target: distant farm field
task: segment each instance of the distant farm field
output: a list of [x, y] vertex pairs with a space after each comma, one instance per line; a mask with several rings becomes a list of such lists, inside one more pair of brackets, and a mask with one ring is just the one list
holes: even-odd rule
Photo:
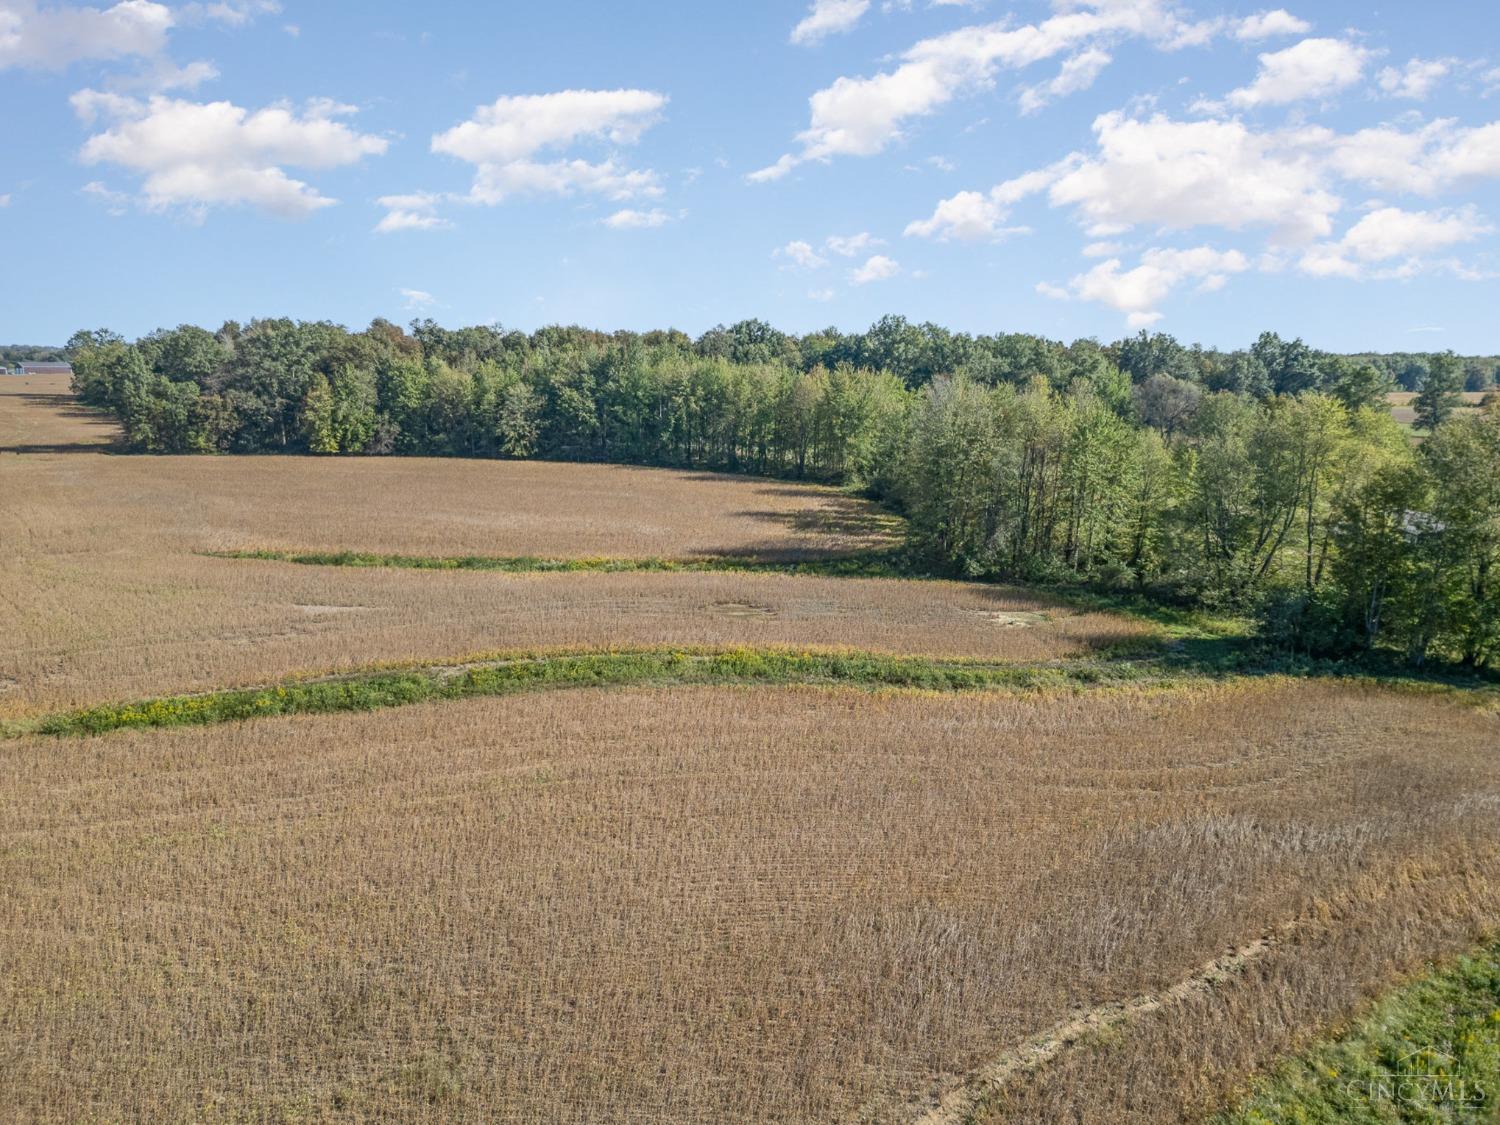
[[899, 534], [899, 521], [837, 491], [740, 477], [606, 466], [421, 459], [141, 458], [86, 451], [104, 430], [37, 380], [0, 381], [0, 448], [44, 447], [44, 453], [0, 453], [6, 486], [0, 498], [0, 717], [142, 696], [257, 684], [287, 675], [344, 671], [378, 662], [433, 661], [517, 649], [739, 645], [861, 649], [889, 653], [1031, 661], [1078, 655], [1144, 634], [1143, 626], [1111, 615], [1075, 612], [1044, 596], [978, 584], [714, 572], [538, 574], [329, 568], [207, 556], [206, 552], [264, 547], [436, 554], [701, 558], [727, 556], [765, 561], [814, 559], [889, 548]]
[[[1428, 958], [1468, 948], [1500, 917], [1500, 766], [1496, 716], [1447, 692], [1328, 680], [1183, 672], [1149, 623], [994, 584], [786, 570], [899, 546], [902, 521], [844, 492], [750, 478], [605, 466], [449, 460], [122, 456], [108, 452], [111, 426], [76, 406], [58, 381], [0, 381], [0, 1113], [24, 1120], [1190, 1121], [1227, 1104], [1252, 1076]], [[114, 731], [45, 719], [77, 707], [146, 721], [235, 687], [265, 688], [265, 699], [310, 686], [349, 691], [349, 714], [212, 714], [199, 726]], [[306, 564], [231, 553], [681, 561], [711, 569], [510, 571]], [[358, 695], [364, 679], [419, 661], [433, 677], [481, 673], [481, 657], [522, 652], [537, 674], [512, 695]], [[759, 682], [614, 681], [586, 661], [644, 649], [660, 660], [786, 661]], [[835, 651], [855, 662], [902, 656], [911, 678], [795, 676]], [[964, 661], [1005, 675], [965, 680]], [[961, 674], [920, 677], [945, 659]], [[712, 569], [727, 558], [772, 569]]]
[[[1393, 418], [1399, 423], [1410, 426], [1415, 423], [1416, 415], [1414, 404], [1417, 394], [1413, 392], [1393, 392], [1386, 396]], [[1458, 408], [1460, 411], [1477, 409], [1483, 401], [1488, 392], [1462, 392], [1463, 405]]]

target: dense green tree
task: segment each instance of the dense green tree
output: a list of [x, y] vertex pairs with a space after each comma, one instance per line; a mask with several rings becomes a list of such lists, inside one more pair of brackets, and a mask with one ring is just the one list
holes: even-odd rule
[[1433, 356], [1419, 392], [1413, 402], [1417, 427], [1432, 432], [1450, 417], [1462, 401], [1463, 376], [1461, 363], [1451, 351]]

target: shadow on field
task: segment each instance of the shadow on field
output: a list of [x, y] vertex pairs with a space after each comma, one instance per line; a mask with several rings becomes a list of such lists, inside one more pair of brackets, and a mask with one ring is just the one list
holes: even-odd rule
[[109, 453], [118, 451], [118, 429], [113, 419], [95, 410], [80, 405], [72, 394], [42, 393], [32, 392], [9, 396], [29, 406], [47, 410], [57, 417], [69, 420], [76, 428], [79, 424], [100, 431], [97, 437], [61, 441], [17, 442], [0, 442], [0, 453], [35, 454]]

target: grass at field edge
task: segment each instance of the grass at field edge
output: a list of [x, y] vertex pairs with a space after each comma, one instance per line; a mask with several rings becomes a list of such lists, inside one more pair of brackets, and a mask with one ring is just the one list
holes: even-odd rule
[[1500, 1101], [1500, 945], [1498, 941], [1389, 993], [1375, 1003], [1369, 1013], [1337, 1037], [1320, 1042], [1281, 1063], [1254, 1083], [1246, 1099], [1214, 1120], [1215, 1125], [1270, 1125], [1274, 1123], [1381, 1125], [1393, 1122], [1476, 1122], [1493, 1120]]
[[4, 737], [28, 735], [88, 736], [117, 730], [202, 725], [272, 716], [365, 711], [429, 702], [509, 694], [529, 690], [653, 684], [819, 684], [912, 689], [943, 692], [985, 690], [1035, 691], [1081, 689], [1162, 679], [1131, 662], [1081, 662], [1050, 664], [993, 663], [839, 652], [807, 652], [773, 649], [714, 650], [638, 650], [511, 656], [492, 660], [377, 669], [335, 677], [284, 681], [273, 686], [164, 697], [66, 711], [0, 726]]

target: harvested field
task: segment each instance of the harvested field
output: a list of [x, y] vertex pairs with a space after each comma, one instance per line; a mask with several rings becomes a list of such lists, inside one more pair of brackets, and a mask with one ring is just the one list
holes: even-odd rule
[[1025, 661], [1057, 659], [1145, 635], [1144, 625], [1104, 613], [1076, 613], [1022, 591], [960, 583], [716, 573], [503, 575], [481, 573], [330, 569], [182, 556], [142, 560], [134, 570], [117, 570], [98, 557], [32, 560], [20, 570], [31, 589], [23, 602], [0, 602], [0, 684], [0, 717], [175, 692], [260, 684], [296, 672], [348, 671], [377, 661], [448, 660], [494, 651], [599, 647], [772, 645]]
[[[1414, 404], [1417, 394], [1413, 392], [1393, 392], [1388, 394], [1386, 400], [1390, 405], [1393, 418], [1404, 425], [1413, 425], [1416, 419]], [[1462, 392], [1462, 405], [1458, 407], [1459, 412], [1476, 409], [1482, 404], [1487, 392]]]
[[[1340, 934], [1339, 958], [1319, 962], [1324, 995], [1397, 945], [1413, 949], [1494, 916], [1500, 774], [1493, 718], [1434, 697], [1268, 680], [1183, 692], [1106, 692], [1066, 698], [927, 697], [800, 689], [642, 689], [469, 701], [367, 715], [269, 720], [205, 729], [0, 743], [0, 1085], [17, 1117], [188, 1119], [389, 1116], [583, 1121], [902, 1119], [973, 1068], [1076, 1009], [1163, 989], [1227, 948], [1300, 916]], [[1152, 1088], [1200, 1090], [1202, 1052], [1154, 1053], [1143, 1065]], [[1393, 925], [1340, 928], [1342, 902], [1389, 901]], [[1199, 1024], [1189, 1042], [1214, 1041], [1215, 1028]], [[1292, 1002], [1285, 1018], [1318, 1020]], [[1213, 996], [1188, 1014], [1213, 1016]]]
[[[8, 481], [3, 517], [33, 552], [75, 554], [97, 549], [93, 536], [105, 529], [117, 555], [255, 548], [370, 551], [397, 554], [669, 557], [722, 556], [770, 559], [815, 558], [889, 546], [899, 538], [900, 524], [874, 506], [829, 488], [739, 476], [623, 466], [426, 458], [204, 457], [112, 457], [84, 451], [112, 430], [71, 401], [65, 378], [0, 380], [0, 451]], [[55, 448], [78, 454], [11, 458], [5, 450]]]
[[[144, 696], [260, 684], [293, 673], [337, 672], [380, 661], [447, 660], [501, 650], [592, 647], [771, 645], [862, 648], [881, 652], [1028, 661], [1067, 657], [1144, 634], [1142, 625], [1106, 614], [1074, 614], [1047, 598], [991, 586], [740, 573], [515, 574], [308, 567], [253, 560], [202, 557], [205, 550], [259, 547], [376, 549], [396, 553], [654, 557], [736, 556], [753, 559], [810, 559], [889, 544], [891, 520], [867, 505], [830, 490], [741, 478], [619, 467], [464, 461], [114, 456], [76, 452], [0, 456], [0, 717]], [[57, 396], [20, 379], [0, 385], [0, 433], [60, 447], [97, 439], [98, 421]]]

